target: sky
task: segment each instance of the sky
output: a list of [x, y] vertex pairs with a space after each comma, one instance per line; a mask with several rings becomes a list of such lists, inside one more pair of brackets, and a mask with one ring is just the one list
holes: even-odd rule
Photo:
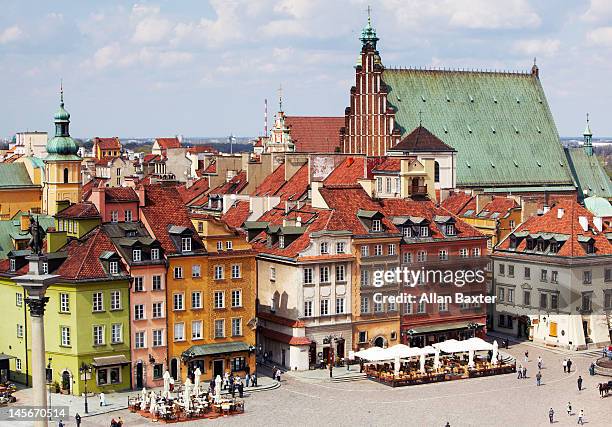
[[64, 82], [66, 108], [72, 114], [71, 135], [86, 138], [97, 136], [147, 137], [181, 135], [190, 136], [262, 135], [264, 99], [268, 99], [270, 121], [278, 106], [278, 89], [282, 84], [283, 110], [289, 115], [343, 115], [354, 79], [354, 66], [360, 49], [359, 34], [367, 19], [367, 7], [371, 4], [373, 24], [380, 39], [378, 46], [385, 67], [449, 67], [508, 70], [529, 70], [535, 56], [540, 70], [540, 77], [561, 136], [581, 135], [588, 111], [595, 136], [612, 135], [612, 122], [609, 118], [609, 101], [612, 97], [612, 0], [275, 0], [151, 0], [138, 3], [113, 0], [0, 0], [0, 93], [0, 135], [9, 136], [18, 131], [32, 130], [53, 131], [52, 117], [57, 108], [60, 79]]

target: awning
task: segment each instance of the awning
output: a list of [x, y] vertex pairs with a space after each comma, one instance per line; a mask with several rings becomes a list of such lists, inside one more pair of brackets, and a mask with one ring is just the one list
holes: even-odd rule
[[191, 347], [183, 353], [184, 356], [191, 357], [197, 357], [220, 354], [224, 354], [236, 352], [240, 352], [249, 351], [250, 345], [245, 342], [228, 342], [226, 343], [220, 343], [196, 345]]
[[[422, 334], [441, 331], [448, 331], [462, 329], [467, 329], [469, 323], [463, 322], [453, 322], [451, 323], [445, 323], [415, 327], [411, 329], [415, 331], [415, 334]], [[481, 323], [477, 323], [478, 327], [482, 327], [486, 324]]]
[[93, 366], [98, 368], [100, 367], [113, 366], [122, 365], [126, 365], [131, 363], [126, 357], [125, 355], [115, 355], [117, 356], [97, 357], [93, 357]]

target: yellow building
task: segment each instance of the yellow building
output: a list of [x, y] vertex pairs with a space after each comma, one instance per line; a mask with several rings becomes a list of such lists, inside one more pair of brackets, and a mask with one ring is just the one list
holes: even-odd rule
[[521, 209], [519, 205], [513, 198], [505, 197], [496, 197], [480, 195], [477, 196], [476, 210], [473, 204], [467, 206], [459, 215], [464, 221], [471, 225], [479, 231], [489, 237], [487, 244], [489, 252], [500, 242], [517, 226], [521, 223]]
[[54, 117], [56, 132], [54, 137], [50, 139], [47, 145], [48, 156], [44, 159], [45, 171], [43, 182], [43, 212], [49, 215], [57, 214], [57, 201], [69, 201], [74, 204], [81, 200], [81, 158], [77, 155], [78, 145], [70, 136], [69, 132], [70, 114], [64, 109], [63, 92], [62, 90], [60, 108]]
[[20, 211], [25, 212], [31, 211], [35, 213], [39, 213], [41, 208], [41, 187], [33, 182], [24, 163], [0, 163], [0, 220], [7, 220], [11, 218]]

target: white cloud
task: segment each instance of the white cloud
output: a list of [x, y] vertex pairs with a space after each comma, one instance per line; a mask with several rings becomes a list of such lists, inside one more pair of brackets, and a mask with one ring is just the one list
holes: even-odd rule
[[526, 39], [524, 40], [520, 40], [514, 43], [513, 48], [516, 53], [532, 56], [554, 56], [559, 50], [561, 43], [559, 39]]
[[167, 19], [163, 18], [160, 14], [160, 8], [147, 5], [141, 5], [137, 4], [133, 7], [131, 19], [135, 24], [134, 32], [131, 39], [134, 43], [141, 44], [153, 44], [161, 42], [168, 36], [172, 29], [172, 23]]
[[316, 12], [319, 6], [318, 1], [312, 0], [282, 0], [275, 5], [273, 10], [278, 13], [286, 14], [294, 18], [299, 19], [310, 17]]
[[586, 12], [582, 17], [583, 20], [590, 22], [600, 22], [612, 18], [612, 2], [609, 0], [591, 0], [590, 5]]
[[22, 38], [24, 34], [22, 30], [16, 25], [6, 28], [0, 32], [0, 44], [5, 44], [16, 41]]
[[609, 27], [601, 27], [588, 32], [587, 35], [587, 39], [589, 43], [595, 45], [608, 47], [612, 47], [612, 27], [608, 26]]
[[152, 66], [169, 67], [176, 66], [191, 62], [193, 59], [193, 54], [189, 52], [166, 50], [159, 51], [149, 47], [134, 48], [130, 46], [122, 46], [118, 43], [114, 43], [98, 49], [90, 60], [85, 61], [82, 65], [87, 68], [93, 67], [97, 69], [116, 68], [122, 68], [134, 66]]

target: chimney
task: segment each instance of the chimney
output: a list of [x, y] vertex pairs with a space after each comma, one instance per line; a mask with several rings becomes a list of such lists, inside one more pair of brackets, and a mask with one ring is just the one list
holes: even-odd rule
[[144, 207], [145, 205], [145, 189], [144, 185], [139, 185], [135, 190], [137, 195], [139, 199], [139, 205], [140, 207]]
[[593, 222], [596, 229], [600, 232], [603, 230], [603, 218], [601, 217], [596, 216], [593, 218]]
[[92, 192], [89, 199], [97, 208], [102, 218], [105, 219], [105, 192], [105, 188], [102, 180], [98, 186], [92, 188]]
[[579, 216], [579, 222], [581, 226], [584, 231], [588, 231], [588, 218], [585, 216]]
[[557, 214], [557, 218], [559, 219], [563, 218], [564, 214], [564, 209], [562, 208], [558, 208]]
[[549, 212], [550, 211], [550, 207], [548, 205], [544, 205], [543, 208], [543, 213], [545, 214]]

